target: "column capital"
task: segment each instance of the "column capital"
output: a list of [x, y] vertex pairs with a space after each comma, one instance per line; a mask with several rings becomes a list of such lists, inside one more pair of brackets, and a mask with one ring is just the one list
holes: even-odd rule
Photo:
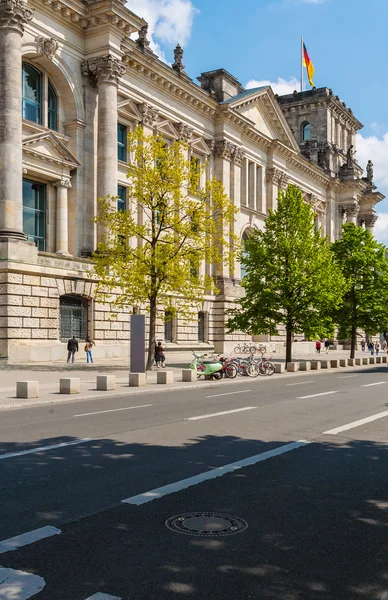
[[181, 122], [177, 124], [176, 128], [178, 133], [179, 139], [184, 141], [188, 143], [191, 141], [193, 134], [193, 129], [187, 125]]
[[286, 173], [279, 169], [275, 167], [269, 167], [266, 171], [266, 179], [267, 183], [271, 183], [283, 189], [287, 188], [288, 182], [288, 177]]
[[57, 181], [53, 184], [55, 186], [53, 187], [60, 188], [58, 187], [69, 189], [72, 187], [71, 181], [66, 179], [62, 179]]
[[243, 149], [237, 146], [234, 147], [233, 156], [233, 160], [235, 164], [235, 165], [240, 166], [242, 165], [243, 160], [245, 156]]
[[28, 22], [32, 20], [34, 12], [31, 8], [28, 7], [25, 1], [21, 0], [0, 0], [0, 29], [12, 29], [23, 35], [24, 31], [24, 25]]
[[235, 146], [230, 142], [224, 139], [222, 140], [216, 141], [215, 145], [214, 152], [216, 158], [222, 158], [231, 161], [234, 153]]
[[146, 103], [144, 103], [140, 105], [139, 104], [138, 109], [142, 115], [142, 119], [141, 123], [146, 126], [152, 127], [154, 124], [158, 115], [158, 111], [150, 105]]
[[360, 218], [361, 223], [365, 225], [366, 228], [373, 228], [378, 220], [378, 216], [375, 214], [363, 214], [365, 215], [360, 215], [359, 220]]
[[82, 75], [92, 77], [96, 80], [97, 85], [103, 83], [113, 83], [118, 85], [120, 77], [126, 72], [126, 66], [119, 60], [109, 55], [101, 57], [97, 57], [84, 61], [81, 65]]

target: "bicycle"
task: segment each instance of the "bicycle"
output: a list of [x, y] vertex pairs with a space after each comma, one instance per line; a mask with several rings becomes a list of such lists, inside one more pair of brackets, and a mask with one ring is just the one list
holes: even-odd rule
[[253, 355], [254, 354], [258, 351], [259, 353], [263, 354], [267, 351], [265, 346], [261, 346], [258, 348], [255, 346], [251, 346], [247, 344], [242, 344], [244, 345], [239, 345], [234, 348], [234, 352], [236, 355], [243, 354], [249, 354]]

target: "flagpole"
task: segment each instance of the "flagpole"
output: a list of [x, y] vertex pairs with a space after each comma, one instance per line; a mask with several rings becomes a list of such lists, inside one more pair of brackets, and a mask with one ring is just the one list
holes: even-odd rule
[[303, 36], [301, 36], [301, 92], [305, 91], [304, 90], [304, 81], [303, 62]]

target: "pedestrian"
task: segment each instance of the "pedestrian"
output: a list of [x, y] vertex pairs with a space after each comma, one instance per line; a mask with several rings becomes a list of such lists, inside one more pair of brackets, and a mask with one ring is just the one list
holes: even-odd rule
[[155, 347], [154, 357], [157, 368], [160, 368], [160, 365], [163, 369], [165, 366], [165, 358], [164, 349], [160, 340]]
[[74, 363], [75, 359], [75, 353], [79, 351], [78, 342], [74, 335], [73, 337], [68, 340], [67, 346], [68, 354], [67, 363], [69, 363], [71, 358], [71, 362]]
[[380, 344], [377, 340], [374, 346], [375, 352], [376, 352], [376, 356], [380, 355], [379, 354], [380, 348]]
[[92, 338], [88, 337], [87, 338], [86, 343], [84, 349], [84, 350], [86, 354], [87, 363], [89, 363], [93, 364], [92, 349], [92, 348], [95, 344], [96, 343], [90, 339]]
[[373, 342], [369, 342], [368, 345], [368, 349], [373, 357], [374, 354], [374, 346]]
[[363, 352], [365, 351], [366, 343], [364, 339], [361, 341], [361, 347]]
[[324, 344], [325, 348], [326, 355], [327, 354], [329, 353], [330, 341], [329, 339], [326, 339]]
[[321, 342], [322, 341], [318, 340], [316, 342], [316, 353], [320, 354], [321, 348]]
[[385, 339], [382, 344], [382, 350], [385, 352], [387, 349], [387, 343]]

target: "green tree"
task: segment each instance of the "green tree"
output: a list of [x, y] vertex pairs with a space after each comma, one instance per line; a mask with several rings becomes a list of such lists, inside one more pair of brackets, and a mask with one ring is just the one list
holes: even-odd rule
[[377, 242], [369, 232], [361, 227], [350, 223], [343, 226], [342, 237], [331, 246], [336, 262], [342, 271], [346, 286], [342, 304], [336, 312], [335, 316], [341, 338], [351, 338], [351, 352], [350, 357], [354, 359], [357, 339], [357, 329], [361, 329], [368, 333], [373, 335], [388, 329], [388, 266], [385, 246]]
[[301, 191], [295, 186], [289, 185], [286, 191], [279, 192], [277, 211], [269, 211], [264, 231], [254, 231], [245, 244], [245, 249], [241, 259], [246, 271], [242, 284], [245, 289], [245, 297], [240, 300], [240, 306], [233, 312], [228, 324], [231, 331], [240, 330], [254, 335], [261, 334], [276, 334], [279, 324], [284, 324], [286, 331], [286, 363], [292, 360], [292, 338], [295, 333], [303, 333], [309, 338], [316, 336], [330, 335], [333, 331], [332, 312], [339, 304], [342, 295], [343, 279], [340, 269], [335, 263], [327, 241], [321, 237], [321, 233], [315, 226], [314, 214], [310, 206], [304, 202]]
[[103, 232], [97, 251], [94, 255], [94, 270], [98, 278], [97, 294], [119, 308], [128, 308], [138, 304], [150, 313], [147, 369], [152, 368], [155, 343], [155, 334], [158, 306], [162, 304], [172, 313], [179, 308], [180, 315], [189, 318], [193, 313], [193, 308], [198, 307], [206, 293], [217, 293], [213, 278], [201, 272], [200, 265], [204, 262], [216, 264], [229, 263], [234, 252], [235, 239], [230, 234], [231, 226], [235, 219], [235, 208], [224, 192], [223, 184], [214, 179], [201, 190], [199, 183], [202, 170], [198, 164], [187, 159], [188, 145], [181, 141], [177, 141], [168, 146], [161, 136], [146, 136], [140, 126], [128, 135], [128, 154], [131, 158], [128, 174], [128, 197], [130, 204], [128, 210], [116, 211], [117, 199], [109, 197], [99, 201], [99, 216], [94, 220], [102, 226]]

